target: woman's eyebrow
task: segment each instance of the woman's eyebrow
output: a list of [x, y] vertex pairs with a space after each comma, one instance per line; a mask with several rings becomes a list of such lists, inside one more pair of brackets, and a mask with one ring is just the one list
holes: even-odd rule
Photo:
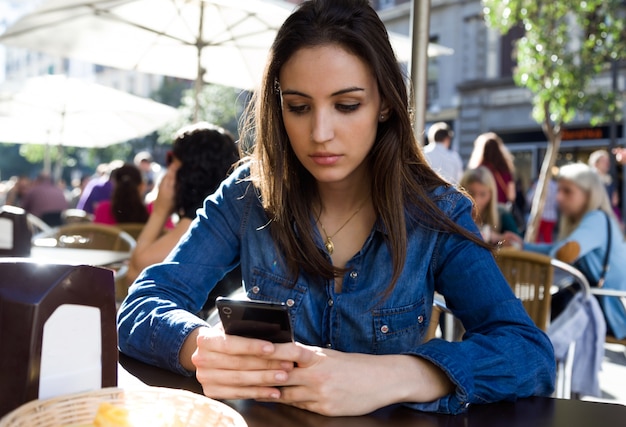
[[[365, 91], [365, 89], [364, 88], [356, 87], [350, 87], [348, 88], [342, 89], [331, 94], [331, 97], [341, 95], [348, 93], [361, 91]], [[281, 91], [282, 95], [295, 95], [307, 98], [311, 98], [311, 96], [307, 94], [300, 92], [296, 90], [288, 89]]]

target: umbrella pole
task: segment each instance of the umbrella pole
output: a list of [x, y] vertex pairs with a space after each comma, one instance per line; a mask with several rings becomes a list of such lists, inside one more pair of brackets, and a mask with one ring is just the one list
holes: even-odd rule
[[59, 144], [57, 150], [57, 159], [55, 163], [55, 168], [53, 178], [53, 182], [59, 182], [61, 178], [63, 169], [64, 157], [64, 148], [62, 144]]
[[48, 175], [51, 176], [51, 160], [50, 145], [48, 141], [45, 145], [44, 150], [44, 161], [43, 172]]
[[203, 85], [203, 79], [205, 71], [202, 65], [201, 61], [203, 45], [202, 34], [203, 36], [204, 12], [205, 4], [201, 1], [200, 8], [200, 12], [198, 28], [198, 39], [196, 40], [197, 58], [197, 71], [194, 90], [194, 109], [193, 118], [194, 122], [199, 122], [199, 111], [200, 107], [199, 102], [200, 95]]
[[429, 39], [430, 0], [413, 0], [411, 11], [412, 56], [411, 61], [411, 79], [414, 107], [414, 133], [421, 146], [424, 140], [427, 88], [428, 47]]

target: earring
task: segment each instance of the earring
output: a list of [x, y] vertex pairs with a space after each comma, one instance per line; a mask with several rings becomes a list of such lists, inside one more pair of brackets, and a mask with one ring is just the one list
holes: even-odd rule
[[385, 115], [381, 113], [379, 117], [380, 121], [384, 121], [385, 119]]

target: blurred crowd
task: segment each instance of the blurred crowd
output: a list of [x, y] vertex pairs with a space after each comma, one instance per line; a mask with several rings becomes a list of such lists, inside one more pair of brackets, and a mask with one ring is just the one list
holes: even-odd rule
[[[428, 162], [440, 175], [453, 184], [465, 190], [474, 200], [476, 211], [476, 219], [485, 240], [495, 244], [506, 242], [505, 235], [511, 232], [523, 238], [526, 234], [531, 208], [536, 191], [537, 179], [532, 182], [529, 188], [524, 188], [515, 168], [513, 156], [507, 148], [500, 136], [493, 132], [488, 132], [478, 135], [474, 142], [474, 146], [466, 166], [464, 168], [460, 155], [450, 147], [454, 134], [446, 122], [438, 122], [429, 127], [428, 143], [424, 148], [424, 153]], [[626, 149], [616, 149], [612, 154], [605, 150], [596, 150], [590, 154], [586, 163], [590, 170], [597, 174], [603, 183], [614, 214], [623, 231], [623, 224], [619, 204], [619, 194], [615, 179], [610, 174], [611, 154], [618, 163], [626, 164]], [[545, 200], [536, 237], [533, 242], [553, 243], [559, 234], [560, 212], [558, 200], [558, 190], [559, 168], [555, 167], [552, 172], [552, 179], [547, 183]]]

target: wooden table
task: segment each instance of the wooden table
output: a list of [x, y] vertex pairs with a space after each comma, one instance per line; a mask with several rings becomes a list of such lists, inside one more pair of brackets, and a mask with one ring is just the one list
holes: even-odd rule
[[[425, 413], [413, 410], [401, 405], [390, 406], [364, 416], [352, 417], [327, 417], [277, 403], [262, 403], [250, 400], [225, 401], [242, 414], [249, 427], [383, 427], [521, 427], [623, 427], [626, 422], [626, 406], [613, 404], [549, 398], [545, 397], [534, 397], [520, 400], [514, 403], [506, 402], [470, 406], [468, 413], [460, 415], [448, 415]], [[192, 377], [184, 377], [165, 370], [148, 365], [120, 353], [120, 387], [131, 386], [138, 379], [149, 385], [184, 389], [202, 393], [201, 385]]]

